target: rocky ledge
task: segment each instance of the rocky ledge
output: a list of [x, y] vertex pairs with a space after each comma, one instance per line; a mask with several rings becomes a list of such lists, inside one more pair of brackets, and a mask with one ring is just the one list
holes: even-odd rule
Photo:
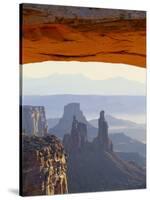
[[44, 195], [61, 194], [68, 193], [67, 178], [66, 171], [67, 173], [67, 161], [66, 163], [67, 158], [62, 144], [60, 141], [56, 136], [52, 135], [48, 135], [43, 137], [31, 136], [27, 136], [23, 135], [22, 138], [22, 174], [22, 194], [23, 196], [38, 195]]

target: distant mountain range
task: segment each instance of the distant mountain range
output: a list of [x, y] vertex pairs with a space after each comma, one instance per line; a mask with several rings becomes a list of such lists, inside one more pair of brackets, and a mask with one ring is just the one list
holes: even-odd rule
[[[62, 116], [64, 106], [72, 102], [76, 102], [80, 103], [81, 108], [87, 118], [88, 119], [92, 119], [97, 118], [99, 114], [99, 110], [103, 109], [107, 112], [105, 113], [114, 116], [117, 114], [120, 115], [145, 115], [146, 111], [146, 97], [144, 96], [137, 96], [107, 95], [108, 96], [100, 95], [47, 95], [43, 96], [37, 95], [38, 96], [32, 95], [29, 96], [22, 96], [22, 101], [23, 105], [34, 105], [38, 106], [40, 105], [44, 106], [46, 110], [46, 114], [47, 118], [58, 118]], [[133, 118], [132, 122], [133, 120], [134, 122], [134, 116]]]
[[[113, 129], [114, 126], [117, 130], [120, 127], [125, 128], [130, 127], [135, 128], [139, 127], [143, 127], [146, 125], [144, 124], [138, 124], [132, 121], [128, 120], [121, 119], [114, 117], [110, 115], [106, 115], [106, 121], [108, 122], [109, 126], [109, 128]], [[61, 119], [59, 118], [48, 118], [48, 124], [49, 128], [51, 128], [55, 126], [58, 122]], [[93, 120], [89, 120], [89, 123], [93, 126], [97, 128], [98, 128], [98, 119], [91, 119]]]
[[[128, 120], [121, 119], [114, 117], [110, 115], [106, 115], [106, 119], [109, 125], [109, 127], [130, 127], [128, 126], [133, 127], [137, 127], [138, 125], [138, 124], [132, 121]], [[89, 121], [93, 126], [98, 127], [98, 119], [91, 119], [93, 120], [89, 120]]]
[[[139, 141], [146, 142], [146, 124], [139, 124], [129, 120], [120, 119], [112, 116], [110, 115], [106, 115], [106, 119], [109, 125], [109, 133], [116, 134], [116, 135], [120, 133], [125, 133], [125, 135], [133, 139], [135, 139]], [[98, 121], [97, 119], [94, 119], [89, 121], [89, 123], [93, 126], [97, 128], [98, 126]], [[111, 137], [111, 134], [110, 135]]]
[[133, 139], [125, 134], [123, 133], [117, 133], [115, 134], [109, 134], [109, 136], [113, 143], [114, 149], [114, 151], [119, 152], [124, 152], [131, 153], [129, 152], [135, 153], [139, 153], [142, 157], [146, 157], [146, 145], [144, 143], [140, 142], [135, 139]]
[[[54, 74], [52, 75], [47, 77], [41, 78], [28, 78], [24, 77], [23, 80], [23, 89], [24, 95], [41, 95], [62, 94], [83, 94], [81, 95], [87, 94], [96, 95], [94, 94], [103, 95], [145, 95], [146, 91], [145, 84], [133, 80], [129, 80], [122, 77], [117, 77], [104, 80], [93, 80], [81, 74], [77, 74], [73, 75], [69, 74], [68, 75], [58, 74]], [[68, 86], [69, 83], [69, 88]]]

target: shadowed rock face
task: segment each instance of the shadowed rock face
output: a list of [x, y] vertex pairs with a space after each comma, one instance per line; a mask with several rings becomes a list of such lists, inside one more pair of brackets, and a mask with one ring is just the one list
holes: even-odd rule
[[71, 131], [71, 135], [69, 134], [65, 134], [63, 140], [63, 142], [67, 151], [68, 152], [77, 151], [83, 148], [86, 144], [88, 140], [87, 137], [87, 128], [86, 124], [82, 123], [77, 120], [75, 116], [73, 118]]
[[75, 116], [77, 120], [81, 123], [80, 126], [81, 129], [83, 129], [85, 128], [81, 126], [84, 124], [87, 125], [86, 129], [87, 134], [90, 135], [91, 133], [95, 133], [96, 135], [97, 129], [91, 125], [90, 124], [86, 119], [82, 112], [80, 108], [80, 103], [70, 103], [64, 106], [64, 112], [62, 118], [60, 118], [60, 119], [56, 126], [50, 129], [49, 130], [50, 134], [52, 132], [54, 132], [58, 137], [63, 138], [63, 135], [66, 134], [70, 133], [72, 128], [72, 122], [73, 116]]
[[[101, 111], [99, 121], [99, 128], [97, 137], [90, 143], [86, 138], [86, 133], [85, 129], [80, 130], [79, 126], [80, 122], [77, 121], [75, 117], [73, 118], [71, 134], [67, 134], [64, 136], [63, 143], [66, 151], [68, 155], [68, 184], [69, 192], [73, 193], [80, 192], [91, 192], [112, 190], [135, 189], [141, 188], [145, 188], [145, 170], [132, 162], [127, 162], [121, 159], [117, 154], [113, 152], [113, 145], [108, 135], [108, 126], [104, 116], [104, 111]], [[83, 142], [81, 146], [81, 136], [83, 136]], [[84, 124], [85, 127], [87, 126]]]
[[108, 125], [106, 119], [105, 121], [104, 111], [101, 111], [100, 114], [100, 118], [98, 120], [98, 137], [95, 139], [99, 140], [99, 141], [103, 147], [106, 151], [112, 151], [113, 149], [112, 141], [109, 139], [108, 134]]
[[40, 195], [44, 195], [61, 194], [68, 193], [67, 177], [66, 174], [67, 168], [66, 155], [63, 146], [60, 141], [54, 135], [50, 135], [50, 136], [41, 137], [31, 136], [32, 137], [26, 136], [22, 136], [22, 172], [22, 196]]

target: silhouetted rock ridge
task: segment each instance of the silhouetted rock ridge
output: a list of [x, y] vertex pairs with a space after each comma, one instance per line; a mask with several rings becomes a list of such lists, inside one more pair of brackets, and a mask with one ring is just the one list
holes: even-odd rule
[[78, 121], [74, 115], [72, 122], [72, 128], [70, 134], [65, 134], [63, 140], [64, 147], [68, 155], [68, 186], [69, 192], [73, 193], [84, 192], [90, 192], [111, 190], [134, 189], [141, 188], [145, 188], [146, 183], [145, 176], [145, 171], [134, 163], [125, 161], [120, 158], [113, 150], [113, 146], [112, 142], [109, 138], [108, 131], [108, 125], [105, 119], [104, 111], [100, 111], [100, 117], [98, 121], [98, 133], [96, 138], [91, 142], [88, 141], [87, 136], [87, 125]]

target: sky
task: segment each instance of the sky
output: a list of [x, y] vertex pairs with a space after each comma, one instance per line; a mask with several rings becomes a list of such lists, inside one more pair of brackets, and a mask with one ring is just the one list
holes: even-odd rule
[[72, 61], [68, 62], [64, 61], [45, 61], [47, 62], [34, 63], [26, 64], [22, 65], [22, 67], [23, 77], [30, 78], [45, 78], [54, 74], [67, 75], [71, 74], [72, 75], [78, 74], [83, 75], [92, 80], [101, 80], [113, 78], [118, 77], [122, 77], [131, 80], [137, 81], [141, 83], [145, 83], [146, 81], [146, 69], [144, 68], [123, 64], [117, 64], [97, 62], [84, 62]]
[[124, 64], [118, 64], [95, 62], [80, 62], [74, 61], [69, 62], [63, 61], [64, 62], [54, 61], [45, 62], [28, 64], [23, 64], [23, 95], [48, 95], [63, 94], [86, 95], [142, 95], [146, 96], [146, 69], [144, 68], [126, 65]]

